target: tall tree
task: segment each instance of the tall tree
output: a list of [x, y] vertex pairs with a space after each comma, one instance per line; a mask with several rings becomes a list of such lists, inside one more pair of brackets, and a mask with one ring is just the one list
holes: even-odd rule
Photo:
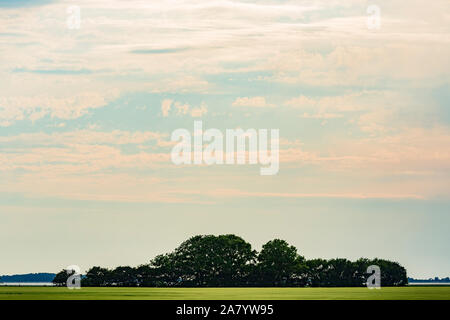
[[82, 280], [82, 286], [90, 286], [95, 287], [108, 286], [112, 285], [111, 276], [111, 271], [105, 268], [100, 267], [96, 266], [89, 269], [85, 276]]
[[326, 286], [327, 282], [327, 274], [329, 266], [328, 265], [328, 261], [324, 259], [312, 259], [305, 262], [307, 270], [308, 276], [307, 285], [313, 287]]
[[[250, 244], [236, 235], [199, 235], [185, 241], [171, 253], [156, 256], [149, 264], [135, 268], [124, 266], [111, 270], [99, 267], [92, 267], [82, 279], [82, 286], [162, 286], [166, 287], [177, 286], [296, 286], [328, 287], [333, 286], [364, 286], [369, 276], [366, 269], [371, 265], [377, 265], [381, 271], [381, 286], [399, 286], [407, 284], [406, 269], [396, 262], [382, 259], [366, 259], [362, 258], [354, 262], [339, 258], [327, 260], [323, 259], [306, 260], [297, 253], [297, 249], [283, 240], [277, 239], [267, 242], [259, 254], [251, 248]], [[68, 277], [67, 271], [63, 270], [55, 276], [54, 283], [57, 285], [65, 285]]]
[[119, 266], [110, 272], [110, 279], [109, 281], [116, 286], [133, 287], [138, 285], [138, 280], [136, 276], [136, 269], [128, 266]]
[[134, 269], [136, 281], [138, 286], [147, 287], [155, 287], [163, 285], [157, 281], [158, 273], [156, 268], [149, 264], [144, 264], [146, 265], [141, 265]]
[[[183, 273], [182, 269], [179, 265], [177, 270], [177, 264], [174, 253], [168, 253], [170, 254], [158, 255], [151, 261], [149, 267], [152, 269], [147, 269], [147, 272], [153, 273], [154, 277], [151, 281], [150, 279], [147, 280], [153, 282], [155, 286], [175, 286], [179, 284], [182, 284], [180, 280]], [[187, 285], [187, 283], [184, 284]]]
[[208, 235], [204, 236], [195, 236], [182, 243], [175, 251], [171, 257], [173, 260], [179, 279], [187, 285], [202, 286], [233, 286], [240, 285], [248, 275], [249, 271], [249, 266], [255, 259], [256, 252], [252, 250], [251, 245], [241, 238], [234, 235]]
[[258, 265], [257, 269], [261, 277], [260, 281], [262, 285], [278, 286], [301, 285], [303, 279], [305, 278], [304, 273], [304, 263], [305, 259], [297, 253], [297, 249], [293, 246], [290, 246], [286, 241], [278, 239], [270, 241], [263, 245], [262, 249], [258, 256]]
[[68, 277], [70, 276], [70, 272], [69, 274], [66, 269], [64, 269], [62, 270], [56, 274], [52, 282], [53, 282], [54, 285], [59, 286], [66, 286]]
[[346, 259], [340, 258], [334, 258], [336, 259], [331, 259], [327, 261], [327, 267], [325, 271], [324, 280], [323, 286], [339, 287], [350, 286], [354, 286], [354, 266], [352, 262]]

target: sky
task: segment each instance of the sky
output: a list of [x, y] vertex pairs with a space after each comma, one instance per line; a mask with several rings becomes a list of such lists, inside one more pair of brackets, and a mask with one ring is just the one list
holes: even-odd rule
[[[75, 263], [84, 271], [95, 265], [110, 267], [145, 264], [156, 255], [171, 251], [191, 235], [237, 233], [258, 249], [272, 238], [285, 239], [307, 258], [384, 258], [400, 262], [413, 278], [450, 277], [450, 3], [445, 0], [423, 1], [378, 0], [316, 1], [248, 0], [82, 1], [0, 1], [0, 274], [55, 272]], [[194, 121], [202, 120], [204, 129], [279, 129], [279, 172], [268, 177], [259, 174], [260, 165], [174, 165], [171, 160], [171, 133], [181, 127], [193, 132]]]

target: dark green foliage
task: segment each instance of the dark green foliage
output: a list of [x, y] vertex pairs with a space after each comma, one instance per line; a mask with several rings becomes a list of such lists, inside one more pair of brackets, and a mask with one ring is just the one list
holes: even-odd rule
[[137, 279], [136, 274], [136, 269], [128, 266], [120, 266], [110, 272], [110, 282], [116, 286], [127, 287], [131, 287], [139, 285]]
[[59, 286], [66, 286], [67, 284], [67, 279], [76, 271], [72, 270], [64, 269], [63, 270], [56, 274], [53, 280], [52, 281], [54, 285]]
[[97, 267], [92, 267], [86, 274], [81, 283], [83, 287], [84, 286], [92, 286], [94, 287], [109, 286], [113, 285], [111, 273], [111, 271], [105, 268]]
[[306, 277], [304, 265], [305, 259], [297, 253], [297, 249], [293, 246], [289, 246], [287, 242], [283, 240], [275, 239], [263, 245], [262, 249], [258, 256], [258, 263], [256, 269], [259, 276], [256, 285], [271, 286], [294, 286], [305, 285]]
[[[354, 286], [358, 286], [357, 278], [358, 274], [354, 264], [350, 261], [346, 259], [337, 258], [332, 260], [316, 259], [306, 261], [308, 277], [308, 285], [315, 287], [331, 287]], [[364, 280], [367, 276], [364, 269]], [[362, 285], [362, 281], [361, 283], [358, 285]]]
[[67, 280], [70, 275], [67, 272], [67, 270], [63, 270], [59, 272], [58, 272], [55, 276], [52, 282], [53, 282], [54, 285], [59, 286], [66, 286]]
[[[402, 286], [407, 284], [406, 269], [396, 262], [380, 259], [371, 260], [362, 258], [354, 262], [340, 258], [327, 260], [323, 259], [307, 260], [297, 253], [297, 249], [283, 240], [275, 239], [265, 244], [259, 254], [251, 248], [251, 245], [241, 238], [234, 235], [206, 235], [192, 237], [184, 242], [171, 253], [156, 256], [149, 264], [136, 267], [121, 266], [113, 270], [97, 267], [91, 268], [82, 279], [82, 286], [165, 287], [219, 287], [260, 286], [273, 287], [277, 286], [296, 287], [308, 286], [313, 287], [334, 287], [365, 286], [368, 277], [367, 268], [371, 265], [378, 265], [381, 270], [381, 286]], [[68, 275], [64, 270], [55, 276], [54, 284], [65, 285]]]
[[387, 260], [377, 258], [372, 260], [366, 259], [360, 259], [355, 262], [358, 267], [358, 271], [361, 273], [366, 271], [368, 266], [372, 265], [376, 265], [380, 267], [381, 271], [381, 286], [405, 286], [408, 282], [406, 269], [398, 263]]
[[249, 265], [254, 261], [256, 254], [251, 248], [250, 244], [246, 242], [241, 238], [234, 235], [222, 235], [218, 236], [209, 235], [205, 236], [195, 236], [182, 243], [173, 253], [162, 256], [157, 256], [151, 263], [159, 272], [161, 282], [171, 286], [181, 285], [186, 286], [212, 286], [216, 287], [229, 286], [237, 286], [245, 283], [250, 271]]

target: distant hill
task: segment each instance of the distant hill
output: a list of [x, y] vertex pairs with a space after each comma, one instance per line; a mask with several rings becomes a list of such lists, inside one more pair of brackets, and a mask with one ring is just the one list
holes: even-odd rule
[[17, 283], [24, 282], [28, 283], [37, 282], [52, 282], [56, 274], [52, 273], [31, 273], [29, 274], [8, 275], [0, 276], [0, 283], [8, 283], [13, 282]]
[[411, 283], [419, 282], [422, 283], [448, 283], [450, 282], [450, 278], [449, 277], [443, 278], [436, 277], [434, 278], [424, 279], [420, 279], [408, 278], [408, 282]]

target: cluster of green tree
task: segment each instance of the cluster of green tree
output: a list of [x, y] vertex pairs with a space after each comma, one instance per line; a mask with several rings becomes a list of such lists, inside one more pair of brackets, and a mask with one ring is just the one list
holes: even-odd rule
[[[367, 270], [368, 266], [375, 265], [379, 266], [381, 270], [381, 286], [399, 286], [407, 284], [406, 269], [396, 262], [380, 259], [366, 259], [362, 258], [354, 262], [342, 258], [328, 260], [322, 259], [307, 260], [297, 253], [297, 249], [283, 240], [275, 239], [265, 244], [259, 253], [252, 249], [251, 245], [241, 238], [234, 235], [207, 235], [193, 237], [184, 242], [171, 253], [156, 256], [150, 263], [136, 267], [122, 266], [112, 270], [100, 267], [93, 267], [82, 277], [82, 286], [118, 286], [171, 287], [175, 286], [190, 287], [282, 286], [302, 286], [321, 287], [344, 286], [364, 286], [368, 277]], [[65, 285], [68, 276], [67, 271], [63, 270], [55, 276], [54, 283], [58, 285]]]

